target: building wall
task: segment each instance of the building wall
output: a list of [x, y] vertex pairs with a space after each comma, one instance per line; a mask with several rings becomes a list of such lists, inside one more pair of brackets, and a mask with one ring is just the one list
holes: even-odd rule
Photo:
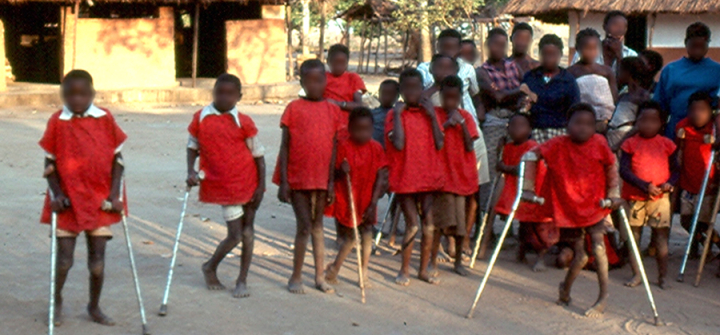
[[281, 19], [262, 19], [258, 20], [246, 20], [226, 21], [228, 73], [237, 75], [244, 84], [267, 84], [284, 82], [286, 74], [286, 41], [285, 22]]
[[[0, 59], [2, 67], [2, 75], [0, 78], [0, 91], [5, 91], [7, 88], [7, 76], [6, 65], [5, 58], [6, 60], [5, 47], [5, 43], [0, 43]], [[0, 41], [5, 41], [5, 33], [4, 24], [2, 20], [0, 20]]]
[[173, 33], [174, 29], [173, 9], [169, 7], [160, 7], [158, 19], [96, 19], [80, 18], [77, 22], [77, 37], [74, 36], [76, 17], [70, 8], [66, 9], [64, 49], [64, 73], [74, 68], [87, 70], [93, 75], [96, 89], [116, 89], [140, 87], [165, 87], [177, 85], [175, 78], [175, 62]]

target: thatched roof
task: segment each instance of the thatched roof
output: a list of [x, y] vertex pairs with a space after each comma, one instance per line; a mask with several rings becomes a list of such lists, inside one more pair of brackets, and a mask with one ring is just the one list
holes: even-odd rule
[[349, 8], [343, 12], [337, 15], [337, 18], [342, 18], [348, 20], [360, 20], [381, 21], [385, 22], [393, 20], [392, 12], [397, 9], [396, 5], [390, 1], [384, 0], [368, 0], [363, 3], [358, 3], [354, 4]]
[[[196, 0], [93, 0], [93, 2], [102, 3], [124, 3], [128, 4], [139, 3], [148, 3], [161, 5], [162, 4], [180, 4], [195, 3]], [[257, 2], [268, 5], [284, 5], [287, 0], [198, 0], [200, 2], [205, 4], [215, 2], [235, 2], [240, 3]], [[35, 2], [46, 2], [57, 3], [58, 5], [63, 4], [71, 5], [75, 3], [75, 0], [0, 0], [0, 4], [8, 3], [11, 4], [23, 4]], [[84, 2], [88, 0], [80, 0]]]
[[716, 0], [510, 0], [501, 12], [518, 16], [529, 16], [546, 15], [556, 13], [561, 13], [570, 11], [593, 12], [606, 12], [618, 10], [628, 14], [666, 13], [685, 14], [716, 13], [720, 13], [720, 1]]

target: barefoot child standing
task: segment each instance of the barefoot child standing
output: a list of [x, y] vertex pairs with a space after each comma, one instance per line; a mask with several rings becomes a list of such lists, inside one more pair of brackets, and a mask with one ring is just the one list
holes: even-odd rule
[[[504, 187], [496, 205], [495, 210], [498, 214], [505, 215], [509, 214], [517, 192], [517, 184], [518, 166], [524, 154], [539, 144], [529, 138], [532, 130], [529, 117], [525, 114], [515, 114], [510, 118], [508, 126], [508, 134], [513, 142], [503, 145], [502, 158], [497, 165], [497, 170], [505, 175]], [[521, 205], [514, 217], [520, 221], [519, 236], [519, 244], [517, 254], [517, 261], [526, 262], [526, 253], [531, 249], [537, 252], [537, 259], [532, 269], [537, 272], [545, 270], [544, 256], [550, 247], [557, 243], [559, 239], [559, 232], [546, 208], [534, 203], [529, 203]], [[545, 165], [541, 163], [537, 165], [535, 179], [535, 189], [541, 191], [546, 172]]]
[[322, 97], [326, 86], [325, 66], [318, 59], [304, 61], [300, 68], [301, 84], [306, 93], [305, 97], [291, 102], [286, 108], [281, 118], [282, 141], [273, 180], [279, 186], [278, 197], [282, 203], [291, 203], [296, 217], [297, 229], [294, 246], [293, 271], [288, 284], [288, 290], [292, 293], [301, 294], [305, 293], [302, 281], [302, 272], [308, 239], [312, 237], [313, 253], [315, 265], [315, 288], [326, 293], [331, 293], [335, 290], [324, 281], [324, 261], [325, 251], [323, 227], [323, 215], [326, 205], [333, 202], [334, 194], [334, 176], [337, 132], [344, 128], [339, 118], [340, 108]]
[[457, 252], [454, 262], [454, 272], [462, 276], [467, 276], [468, 272], [463, 266], [460, 252], [467, 236], [466, 225], [466, 197], [478, 192], [476, 161], [473, 142], [479, 138], [479, 134], [474, 126], [472, 115], [459, 107], [462, 99], [462, 80], [454, 75], [449, 75], [439, 82], [442, 107], [436, 107], [435, 112], [443, 126], [445, 138], [444, 146], [441, 152], [445, 182], [441, 192], [435, 198], [433, 206], [433, 222], [438, 231], [435, 230], [431, 259], [432, 276], [438, 276], [437, 266], [441, 235], [454, 236], [455, 248]]
[[430, 99], [423, 96], [422, 74], [413, 68], [402, 72], [399, 78], [400, 88], [404, 103], [398, 104], [386, 119], [385, 134], [387, 142], [386, 149], [389, 162], [389, 179], [390, 191], [395, 193], [405, 217], [407, 227], [403, 243], [401, 268], [396, 279], [396, 283], [403, 286], [410, 285], [409, 265], [413, 249], [414, 239], [418, 229], [418, 216], [422, 225], [421, 253], [418, 277], [422, 280], [434, 284], [440, 282], [435, 278], [431, 278], [427, 270], [433, 239], [433, 226], [432, 207], [434, 194], [442, 189], [444, 182], [443, 170], [440, 152], [443, 146], [444, 140], [441, 126]]
[[327, 267], [325, 279], [332, 284], [337, 283], [337, 276], [344, 261], [355, 245], [355, 238], [353, 230], [353, 223], [347, 184], [347, 174], [351, 177], [352, 187], [355, 204], [359, 232], [361, 237], [362, 259], [361, 263], [364, 283], [368, 288], [368, 264], [372, 249], [373, 228], [377, 220], [377, 201], [385, 193], [387, 185], [387, 162], [384, 151], [381, 145], [372, 139], [373, 125], [373, 114], [367, 107], [358, 107], [350, 113], [348, 126], [350, 138], [339, 142], [337, 150], [336, 165], [336, 178], [335, 183], [336, 201], [332, 207], [333, 211], [332, 215], [339, 224], [339, 232], [343, 237], [336, 260]]
[[[194, 114], [193, 118], [188, 128], [189, 138], [187, 152], [187, 166], [188, 172], [187, 183], [189, 187], [200, 185], [199, 197], [202, 202], [221, 205], [227, 228], [227, 236], [217, 247], [211, 258], [201, 266], [209, 290], [225, 290], [217, 277], [217, 267], [227, 254], [242, 242], [242, 252], [240, 272], [233, 295], [237, 298], [249, 296], [246, 281], [252, 258], [254, 242], [254, 220], [256, 212], [262, 200], [265, 189], [265, 171], [264, 148], [257, 139], [258, 130], [250, 117], [239, 112], [236, 106], [242, 96], [240, 80], [235, 75], [223, 74], [217, 78], [213, 91], [213, 102]], [[199, 156], [199, 171], [204, 172], [204, 179], [200, 181], [194, 165]]]
[[574, 256], [564, 280], [560, 285], [558, 304], [567, 305], [571, 302], [570, 294], [573, 283], [588, 260], [585, 248], [585, 235], [590, 234], [592, 243], [592, 253], [596, 260], [599, 289], [599, 295], [595, 304], [583, 314], [589, 317], [598, 317], [605, 311], [608, 295], [608, 261], [604, 242], [605, 230], [603, 220], [611, 210], [600, 208], [600, 200], [611, 198], [613, 208], [617, 208], [622, 203], [618, 186], [619, 178], [614, 156], [602, 135], [595, 134], [595, 113], [591, 105], [579, 103], [569, 109], [568, 118], [567, 135], [558, 136], [533, 149], [522, 157], [527, 162], [526, 177], [523, 187], [524, 199], [532, 198], [535, 194], [534, 178], [537, 164], [544, 162], [547, 166], [547, 173], [541, 193], [552, 210], [553, 220], [561, 230], [561, 239], [570, 243], [574, 251]]
[[[109, 226], [122, 220], [120, 212], [127, 209], [125, 198], [121, 193], [122, 175], [124, 170], [121, 149], [127, 137], [108, 110], [96, 107], [93, 103], [95, 92], [91, 75], [83, 70], [72, 70], [64, 78], [61, 85], [61, 92], [64, 103], [63, 108], [51, 116], [44, 134], [39, 144], [46, 152], [44, 177], [48, 180], [49, 191], [45, 199], [41, 220], [42, 223], [50, 223], [52, 211], [57, 213], [57, 267], [54, 326], [62, 325], [62, 290], [72, 265], [77, 236], [85, 231], [88, 251], [88, 266], [90, 274], [90, 299], [87, 309], [92, 321], [110, 327], [116, 323], [101, 311], [99, 304], [104, 278], [104, 263], [106, 242], [113, 237]], [[107, 212], [101, 210], [104, 201], [112, 202], [112, 210]]]
[[[670, 205], [670, 193], [679, 176], [677, 168], [676, 145], [669, 139], [660, 135], [667, 116], [657, 102], [649, 101], [639, 105], [636, 125], [639, 132], [624, 141], [620, 149], [620, 167], [619, 172], [624, 181], [622, 191], [623, 198], [630, 203], [629, 221], [635, 241], [639, 246], [642, 229], [647, 225], [652, 228], [652, 243], [657, 250], [656, 257], [658, 268], [658, 285], [664, 289], [666, 285], [665, 278], [667, 273], [668, 251], [668, 242], [672, 215]], [[624, 285], [634, 287], [642, 283], [637, 260], [631, 256], [631, 262], [633, 278]]]

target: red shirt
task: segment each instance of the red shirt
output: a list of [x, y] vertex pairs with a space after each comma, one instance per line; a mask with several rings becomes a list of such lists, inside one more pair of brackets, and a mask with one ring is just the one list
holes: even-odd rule
[[[61, 111], [54, 113], [50, 118], [45, 132], [39, 144], [47, 153], [55, 156], [56, 170], [60, 179], [60, 186], [65, 195], [70, 199], [71, 205], [69, 209], [57, 215], [58, 228], [77, 233], [88, 230], [93, 230], [119, 222], [121, 218], [120, 214], [102, 211], [101, 206], [110, 194], [112, 181], [112, 168], [116, 151], [128, 137], [119, 127], [108, 110], [102, 109], [106, 114], [102, 116], [73, 117], [68, 120], [60, 120]], [[51, 219], [50, 196], [46, 195], [41, 219], [41, 223], [50, 223]], [[127, 207], [127, 197], [122, 197]]]
[[[349, 140], [344, 140], [338, 144], [336, 159], [336, 168], [339, 169], [343, 161], [347, 160], [350, 166], [350, 174], [358, 224], [361, 224], [362, 216], [372, 201], [374, 187], [378, 171], [388, 165], [383, 148], [379, 143], [373, 140], [367, 143], [359, 145]], [[336, 198], [335, 203], [325, 212], [336, 218], [340, 224], [349, 227], [353, 227], [347, 183], [347, 177], [343, 176], [335, 181], [335, 186]], [[376, 220], [372, 220], [371, 224], [375, 224]]]
[[[685, 131], [685, 138], [679, 140], [681, 144], [682, 154], [681, 168], [679, 184], [680, 188], [692, 194], [699, 194], [701, 189], [707, 165], [712, 155], [712, 144], [705, 143], [704, 136], [713, 134], [713, 122], [710, 122], [704, 127], [697, 129], [690, 124], [686, 117], [677, 124], [676, 130], [683, 128]], [[715, 184], [715, 169], [713, 168], [711, 172], [709, 185]]]
[[[669, 158], [676, 149], [676, 145], [669, 139], [663, 136], [657, 135], [651, 138], [644, 138], [638, 134], [626, 140], [621, 147], [622, 151], [632, 156], [630, 170], [639, 178], [656, 186], [658, 186], [668, 181], [670, 174]], [[623, 184], [622, 195], [624, 199], [645, 201], [649, 199], [649, 195], [645, 192], [627, 182]]]
[[199, 197], [202, 202], [224, 205], [231, 205], [244, 204], [250, 201], [257, 187], [257, 170], [253, 156], [246, 143], [246, 139], [256, 137], [258, 130], [250, 117], [240, 113], [236, 113], [240, 124], [239, 126], [232, 114], [226, 113], [219, 115], [210, 114], [201, 118], [202, 109], [194, 114], [192, 121], [188, 128], [189, 133], [198, 140], [200, 158], [199, 167], [205, 173], [205, 177], [200, 184]]
[[[500, 214], [507, 215], [511, 212], [512, 205], [517, 194], [517, 188], [518, 176], [505, 174], [505, 180], [504, 187], [496, 205], [495, 211]], [[547, 209], [542, 208], [537, 204], [522, 202], [516, 213], [515, 218], [520, 221], [525, 222], [548, 222], [552, 221]], [[522, 157], [525, 153], [538, 145], [534, 140], [528, 140], [521, 144], [509, 143], [504, 146], [502, 154], [502, 161], [505, 165], [512, 166], [519, 165]], [[543, 162], [539, 162], [537, 166], [535, 182], [536, 190], [541, 190], [545, 177], [547, 168]]]
[[[327, 101], [312, 101], [304, 99], [297, 99], [290, 103], [286, 108], [281, 118], [281, 127], [287, 127], [290, 137], [288, 152], [287, 180], [292, 190], [327, 190], [329, 182], [329, 173], [334, 142], [337, 132], [342, 128], [337, 118], [339, 107]], [[273, 183], [280, 185], [280, 165], [278, 160], [273, 178]]]
[[540, 145], [537, 149], [547, 165], [547, 175], [540, 194], [546, 199], [546, 208], [551, 210], [554, 221], [559, 228], [582, 228], [596, 224], [611, 212], [600, 207], [600, 201], [606, 198], [607, 186], [606, 168], [610, 167], [615, 164], [615, 157], [611, 151], [604, 137], [595, 133], [586, 143], [574, 143], [568, 135], [556, 137]]
[[405, 194], [440, 191], [445, 183], [444, 168], [440, 151], [436, 149], [433, 137], [431, 122], [424, 110], [418, 107], [408, 107], [401, 115], [401, 120], [405, 134], [405, 143], [404, 150], [397, 150], [388, 137], [394, 126], [394, 112], [389, 112], [386, 119], [385, 134], [388, 143], [386, 151], [389, 164], [389, 177], [390, 191], [394, 193]]
[[352, 72], [347, 71], [339, 76], [335, 76], [330, 72], [326, 72], [327, 85], [324, 94], [324, 98], [343, 102], [349, 102], [354, 101], [354, 94], [359, 91], [363, 93], [367, 91], [364, 83], [361, 77], [357, 74]]
[[[444, 146], [441, 152], [444, 165], [445, 185], [441, 191], [464, 196], [472, 195], [478, 191], [478, 171], [476, 167], [477, 161], [474, 150], [469, 152], [465, 148], [463, 129], [460, 125], [445, 129]], [[476, 127], [474, 127], [473, 118], [467, 111], [460, 109], [458, 111], [464, 119], [470, 135], [473, 140], [479, 139], [479, 134]], [[444, 124], [448, 119], [448, 114], [440, 107], [435, 108], [440, 124]]]

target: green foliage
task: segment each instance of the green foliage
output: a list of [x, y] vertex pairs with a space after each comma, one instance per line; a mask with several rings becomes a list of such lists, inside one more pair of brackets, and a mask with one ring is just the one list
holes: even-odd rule
[[485, 5], [485, 0], [396, 0], [398, 10], [394, 11], [393, 15], [396, 20], [395, 25], [396, 29], [400, 31], [415, 30], [420, 29], [422, 25], [426, 24], [432, 27], [453, 28], [460, 30], [467, 34], [469, 29], [472, 29], [473, 23], [473, 14], [480, 8]]

